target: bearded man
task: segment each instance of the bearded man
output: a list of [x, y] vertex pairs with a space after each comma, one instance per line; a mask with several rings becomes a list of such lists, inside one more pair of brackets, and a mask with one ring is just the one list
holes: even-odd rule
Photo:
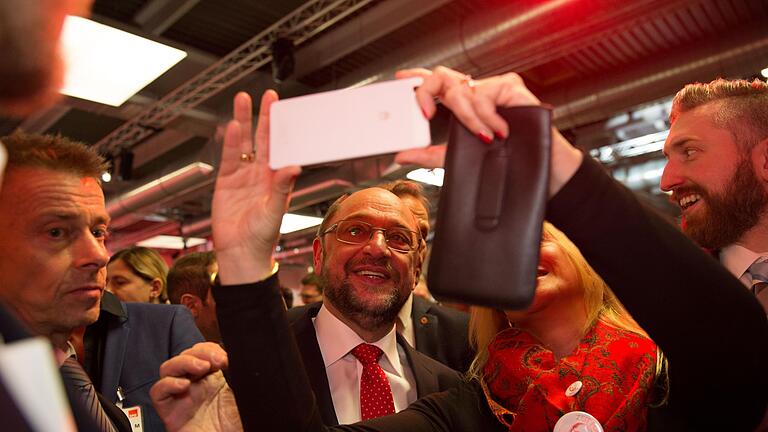
[[683, 88], [674, 99], [670, 117], [672, 125], [663, 151], [668, 160], [661, 181], [661, 189], [672, 193], [672, 199], [681, 207], [685, 232], [700, 245], [716, 254], [723, 265], [753, 291], [768, 312], [768, 289], [764, 289], [768, 273], [768, 145], [768, 84], [761, 81], [729, 80], [719, 79], [706, 84], [690, 84]]

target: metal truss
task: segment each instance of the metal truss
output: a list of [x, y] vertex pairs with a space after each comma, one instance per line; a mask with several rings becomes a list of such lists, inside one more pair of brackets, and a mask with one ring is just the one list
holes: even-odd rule
[[160, 130], [182, 114], [271, 61], [270, 45], [278, 37], [291, 38], [296, 46], [327, 29], [351, 14], [376, 0], [313, 0], [306, 3], [269, 27], [199, 74], [182, 85], [124, 124], [95, 144], [95, 149], [103, 154], [111, 154], [123, 149], [129, 149]]

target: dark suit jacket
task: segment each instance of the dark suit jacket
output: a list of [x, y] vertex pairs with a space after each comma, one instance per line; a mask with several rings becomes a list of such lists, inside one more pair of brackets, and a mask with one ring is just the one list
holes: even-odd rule
[[[304, 365], [316, 397], [323, 422], [328, 425], [337, 425], [338, 421], [333, 404], [323, 360], [312, 320], [319, 312], [322, 303], [316, 303], [294, 308], [288, 310], [288, 317], [300, 351]], [[418, 397], [422, 397], [428, 394], [448, 389], [457, 386], [461, 379], [457, 372], [418, 352], [405, 341], [401, 336], [397, 335], [399, 344], [404, 349], [415, 379]]]
[[159, 378], [159, 367], [163, 362], [195, 344], [204, 340], [187, 308], [177, 305], [162, 305], [142, 303], [122, 303], [110, 292], [105, 292], [102, 302], [102, 310], [98, 321], [87, 329], [84, 342], [86, 351], [85, 368], [102, 394], [113, 402], [117, 402], [117, 387], [121, 386], [125, 395], [124, 407], [141, 405], [145, 432], [164, 431], [164, 427], [152, 405], [149, 396], [149, 389]]
[[469, 314], [431, 302], [419, 296], [413, 296], [413, 305], [411, 313], [415, 337], [416, 350], [458, 371], [466, 372], [474, 357], [474, 353], [469, 346], [468, 335]]
[[[2, 380], [0, 380], [0, 417], [3, 423], [2, 430], [15, 431], [26, 431], [31, 430], [25, 419]], [[78, 431], [95, 432], [99, 430], [91, 418], [88, 410], [80, 403], [80, 399], [74, 386], [67, 378], [61, 376], [63, 385], [67, 395], [72, 412]], [[10, 343], [28, 338], [32, 335], [4, 306], [0, 305], [0, 333], [6, 343]], [[115, 405], [104, 399], [102, 395], [98, 394], [101, 403], [106, 413], [113, 423], [118, 431], [127, 432], [131, 431], [130, 425], [127, 418]]]

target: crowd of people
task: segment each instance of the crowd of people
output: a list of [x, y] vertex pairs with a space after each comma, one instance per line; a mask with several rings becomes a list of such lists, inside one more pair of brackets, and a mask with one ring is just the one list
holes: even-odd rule
[[[269, 169], [269, 108], [279, 97], [269, 89], [262, 96], [255, 126], [250, 95], [235, 95], [232, 119], [227, 125], [212, 205], [213, 251], [186, 255], [171, 264], [149, 248], [132, 247], [109, 255], [106, 245], [109, 217], [99, 179], [106, 161], [89, 147], [60, 136], [16, 134], [0, 138], [7, 161], [0, 189], [0, 350], [42, 360], [34, 370], [23, 363], [0, 361], [0, 408], [5, 430], [167, 431], [308, 431], [341, 430], [353, 431], [768, 430], [768, 377], [761, 372], [768, 359], [768, 130], [768, 86], [765, 82], [719, 79], [707, 84], [688, 84], [674, 99], [661, 186], [682, 209], [684, 231], [658, 216], [553, 128], [547, 205], [533, 302], [522, 311], [471, 306], [469, 315], [413, 294], [426, 261], [431, 212], [418, 184], [398, 180], [343, 195], [328, 209], [313, 242], [313, 274], [302, 280], [303, 307], [289, 308], [281, 290], [279, 265], [273, 255], [299, 166]], [[479, 141], [505, 140], [512, 126], [496, 113], [498, 107], [542, 105], [513, 72], [475, 81], [460, 72], [440, 67], [401, 71], [397, 77], [422, 77], [414, 96], [429, 119], [441, 102]], [[0, 37], [0, 75], [24, 81], [18, 86], [0, 85], [0, 112], [24, 115], [53, 101], [61, 69], [54, 48], [67, 7], [87, 8], [87, 2], [60, 2], [39, 29], [40, 52], [26, 53], [12, 38]], [[446, 149], [434, 146], [397, 154], [398, 163], [442, 167]], [[53, 401], [44, 411], [26, 397], [18, 382], [41, 382], [37, 398]], [[0, 24], [9, 13], [0, 6]]]

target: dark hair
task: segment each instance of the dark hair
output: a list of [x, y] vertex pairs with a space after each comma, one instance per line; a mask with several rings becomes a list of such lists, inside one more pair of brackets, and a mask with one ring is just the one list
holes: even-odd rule
[[216, 257], [213, 251], [207, 252], [197, 252], [188, 254], [181, 257], [175, 261], [168, 274], [168, 295], [169, 299], [172, 304], [181, 304], [181, 297], [185, 294], [191, 294], [196, 296], [204, 302], [206, 301], [211, 285], [211, 276], [208, 271], [208, 267], [216, 262]]
[[108, 169], [108, 165], [103, 157], [91, 148], [80, 142], [73, 141], [59, 135], [49, 135], [27, 134], [18, 132], [11, 135], [0, 138], [0, 142], [4, 144], [8, 152], [8, 169], [25, 167], [50, 169], [56, 171], [70, 173], [83, 177], [91, 177], [99, 180], [102, 173]]
[[708, 83], [695, 83], [687, 85], [677, 93], [674, 99], [670, 115], [670, 120], [673, 124], [682, 113], [710, 103], [719, 103], [718, 108], [712, 120], [716, 127], [727, 130], [731, 133], [735, 142], [746, 151], [768, 136], [768, 84], [757, 79], [753, 81], [717, 79]]

